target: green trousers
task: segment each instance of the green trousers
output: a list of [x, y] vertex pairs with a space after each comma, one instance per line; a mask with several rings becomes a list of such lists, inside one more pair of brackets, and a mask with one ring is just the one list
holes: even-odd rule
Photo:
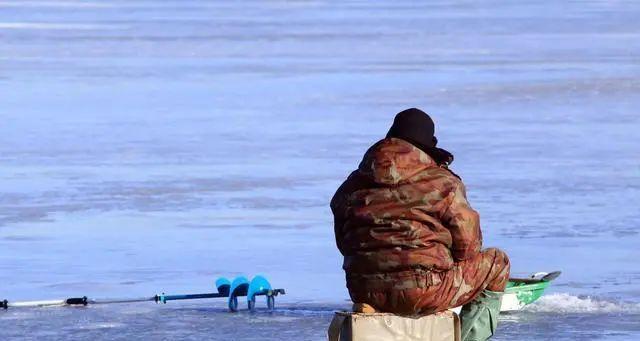
[[487, 290], [483, 290], [474, 300], [463, 306], [460, 314], [461, 324], [461, 331], [462, 341], [484, 341], [490, 338], [494, 333], [497, 327], [503, 292], [496, 292]]

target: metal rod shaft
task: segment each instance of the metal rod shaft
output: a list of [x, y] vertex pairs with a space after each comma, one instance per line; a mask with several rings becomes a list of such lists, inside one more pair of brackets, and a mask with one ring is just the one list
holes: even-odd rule
[[169, 295], [161, 294], [163, 295], [158, 295], [158, 300], [163, 303], [166, 303], [166, 301], [177, 300], [181, 300], [200, 299], [213, 298], [226, 297], [229, 295], [223, 295], [219, 293], [205, 293], [203, 294], [191, 294], [173, 295]]
[[128, 298], [115, 298], [93, 299], [89, 299], [88, 302], [90, 304], [97, 304], [95, 305], [104, 304], [115, 304], [136, 303], [143, 302], [156, 301], [157, 300], [157, 296], [154, 296], [150, 297]]
[[[14, 302], [4, 300], [0, 301], [0, 308], [6, 309], [10, 307], [41, 307], [54, 306], [77, 305], [100, 304], [113, 304], [128, 303], [147, 302], [152, 301], [165, 303], [174, 300], [183, 300], [202, 299], [228, 297], [228, 294], [218, 293], [185, 294], [173, 295], [167, 295], [163, 294], [149, 297], [127, 298], [117, 298], [89, 299], [86, 297], [80, 297], [63, 299], [49, 300], [20, 301]], [[276, 296], [285, 293], [284, 289], [270, 289], [258, 292], [256, 295]]]

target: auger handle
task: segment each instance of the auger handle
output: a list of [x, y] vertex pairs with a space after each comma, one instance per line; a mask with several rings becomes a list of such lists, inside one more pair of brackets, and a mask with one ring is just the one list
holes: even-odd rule
[[65, 300], [65, 303], [68, 305], [82, 305], [86, 306], [88, 304], [88, 300], [87, 296], [84, 296], [80, 298], [69, 298]]

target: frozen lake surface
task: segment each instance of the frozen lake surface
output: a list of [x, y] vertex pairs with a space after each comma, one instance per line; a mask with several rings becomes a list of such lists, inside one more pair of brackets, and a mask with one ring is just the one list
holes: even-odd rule
[[384, 136], [396, 112], [415, 105], [434, 115], [441, 145], [457, 155], [452, 168], [466, 180], [471, 203], [480, 211], [486, 246], [497, 246], [509, 252], [515, 276], [560, 269], [564, 272], [541, 301], [522, 313], [505, 315], [496, 340], [630, 340], [640, 338], [640, 42], [640, 5], [633, 1], [520, 1], [507, 4], [439, 1], [422, 4], [405, 1], [212, 2], [198, 1], [0, 1], [0, 299], [18, 300], [87, 296], [96, 298], [210, 291], [217, 276], [265, 274], [288, 294], [277, 299], [277, 312], [226, 314], [223, 301], [19, 310], [0, 311], [2, 339], [108, 339], [323, 340], [332, 311], [349, 307], [339, 255], [335, 247], [328, 201], [341, 181], [357, 165], [368, 146]]

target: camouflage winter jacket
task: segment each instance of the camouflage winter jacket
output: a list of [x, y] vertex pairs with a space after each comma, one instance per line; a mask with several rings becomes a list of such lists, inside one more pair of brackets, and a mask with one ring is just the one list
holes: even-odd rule
[[426, 153], [404, 140], [393, 138], [388, 138], [380, 141], [368, 150], [359, 166], [338, 189], [331, 202], [337, 246], [344, 257], [343, 267], [346, 272], [348, 281], [355, 276], [364, 276], [365, 280], [376, 276], [401, 275], [408, 273], [449, 270], [455, 262], [473, 257], [480, 251], [482, 241], [478, 214], [469, 205], [466, 198], [465, 188], [460, 179], [444, 166], [440, 166]]

